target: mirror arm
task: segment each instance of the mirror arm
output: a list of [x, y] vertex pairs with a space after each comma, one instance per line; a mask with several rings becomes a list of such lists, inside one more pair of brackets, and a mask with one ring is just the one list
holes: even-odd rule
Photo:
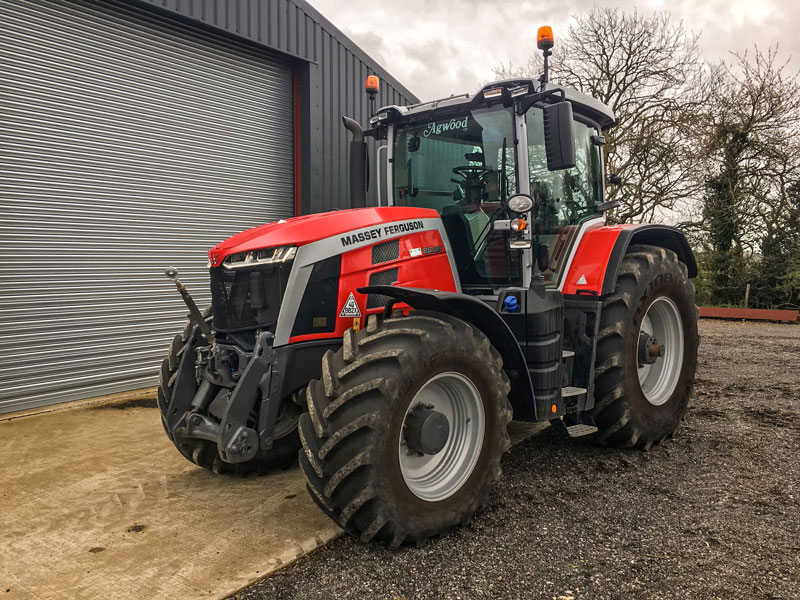
[[566, 93], [565, 88], [557, 87], [553, 89], [541, 92], [536, 92], [522, 97], [517, 104], [517, 114], [523, 115], [535, 104], [544, 100], [552, 96], [560, 96], [560, 101], [566, 101]]
[[605, 212], [614, 208], [620, 206], [620, 201], [616, 200], [612, 200], [598, 204], [595, 207], [596, 210], [600, 212]]

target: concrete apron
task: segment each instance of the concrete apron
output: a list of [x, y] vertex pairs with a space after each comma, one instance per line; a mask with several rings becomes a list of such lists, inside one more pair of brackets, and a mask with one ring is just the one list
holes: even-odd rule
[[122, 404], [93, 405], [0, 421], [0, 598], [172, 598], [223, 597], [339, 536], [341, 530], [316, 507], [307, 492], [299, 468], [252, 479], [219, 476], [199, 468], [184, 459], [165, 436], [152, 395], [146, 399], [147, 407]]
[[[171, 598], [224, 597], [250, 584], [339, 536], [342, 531], [316, 507], [307, 492], [299, 467], [250, 480], [212, 474], [187, 462], [165, 437], [152, 394], [115, 403], [79, 405], [73, 409], [21, 416], [5, 415], [0, 423], [0, 538], [0, 598]], [[515, 443], [530, 436], [539, 426], [513, 424], [512, 437]]]

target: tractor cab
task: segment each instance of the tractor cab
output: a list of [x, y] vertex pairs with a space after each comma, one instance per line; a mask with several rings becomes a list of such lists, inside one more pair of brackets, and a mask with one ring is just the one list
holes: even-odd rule
[[472, 97], [465, 95], [408, 107], [392, 106], [381, 109], [372, 120], [372, 134], [386, 141], [388, 159], [385, 189], [379, 190], [381, 201], [393, 206], [433, 208], [441, 215], [464, 293], [489, 294], [507, 286], [528, 288], [532, 277], [540, 275], [548, 286], [559, 287], [568, 255], [583, 225], [600, 218], [606, 206], [603, 201], [602, 132], [614, 125], [614, 114], [605, 106], [584, 94], [549, 85], [541, 89], [534, 80], [510, 80], [489, 84]]

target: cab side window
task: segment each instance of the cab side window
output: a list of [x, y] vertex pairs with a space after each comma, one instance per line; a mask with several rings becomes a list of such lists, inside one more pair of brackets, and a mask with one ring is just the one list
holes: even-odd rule
[[594, 214], [596, 205], [601, 202], [602, 190], [602, 173], [599, 149], [591, 142], [591, 136], [597, 133], [595, 129], [577, 121], [574, 123], [576, 156], [576, 164], [575, 168], [558, 171], [548, 171], [544, 142], [543, 118], [541, 110], [530, 110], [527, 115], [528, 149], [531, 194], [547, 208], [541, 218], [545, 224], [556, 227], [579, 223], [585, 216]]
[[550, 268], [543, 274], [550, 285], [556, 285], [563, 270], [571, 247], [575, 241], [580, 224], [587, 219], [597, 216], [596, 206], [602, 201], [602, 171], [600, 149], [592, 143], [591, 136], [597, 133], [596, 129], [579, 122], [574, 123], [576, 158], [576, 166], [570, 169], [555, 171], [548, 171], [544, 141], [543, 115], [540, 109], [530, 109], [526, 116], [530, 184], [531, 194], [540, 209], [532, 214], [531, 232], [539, 236], [540, 242], [548, 246]]

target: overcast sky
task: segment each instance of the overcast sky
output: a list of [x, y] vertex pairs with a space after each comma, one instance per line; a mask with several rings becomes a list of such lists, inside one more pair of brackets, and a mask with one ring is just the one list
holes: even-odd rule
[[701, 34], [701, 47], [709, 58], [725, 57], [729, 50], [742, 50], [757, 42], [763, 49], [778, 42], [784, 56], [792, 55], [792, 69], [800, 68], [800, 0], [561, 0], [557, 2], [504, 0], [309, 0], [317, 9], [423, 101], [464, 92], [474, 92], [486, 81], [492, 79], [492, 67], [511, 61], [514, 65], [524, 65], [535, 46], [536, 29], [541, 25], [552, 25], [556, 40], [566, 30], [571, 16], [595, 6], [615, 6], [647, 13], [657, 10], [668, 10], [675, 21], [683, 20], [685, 27]]

